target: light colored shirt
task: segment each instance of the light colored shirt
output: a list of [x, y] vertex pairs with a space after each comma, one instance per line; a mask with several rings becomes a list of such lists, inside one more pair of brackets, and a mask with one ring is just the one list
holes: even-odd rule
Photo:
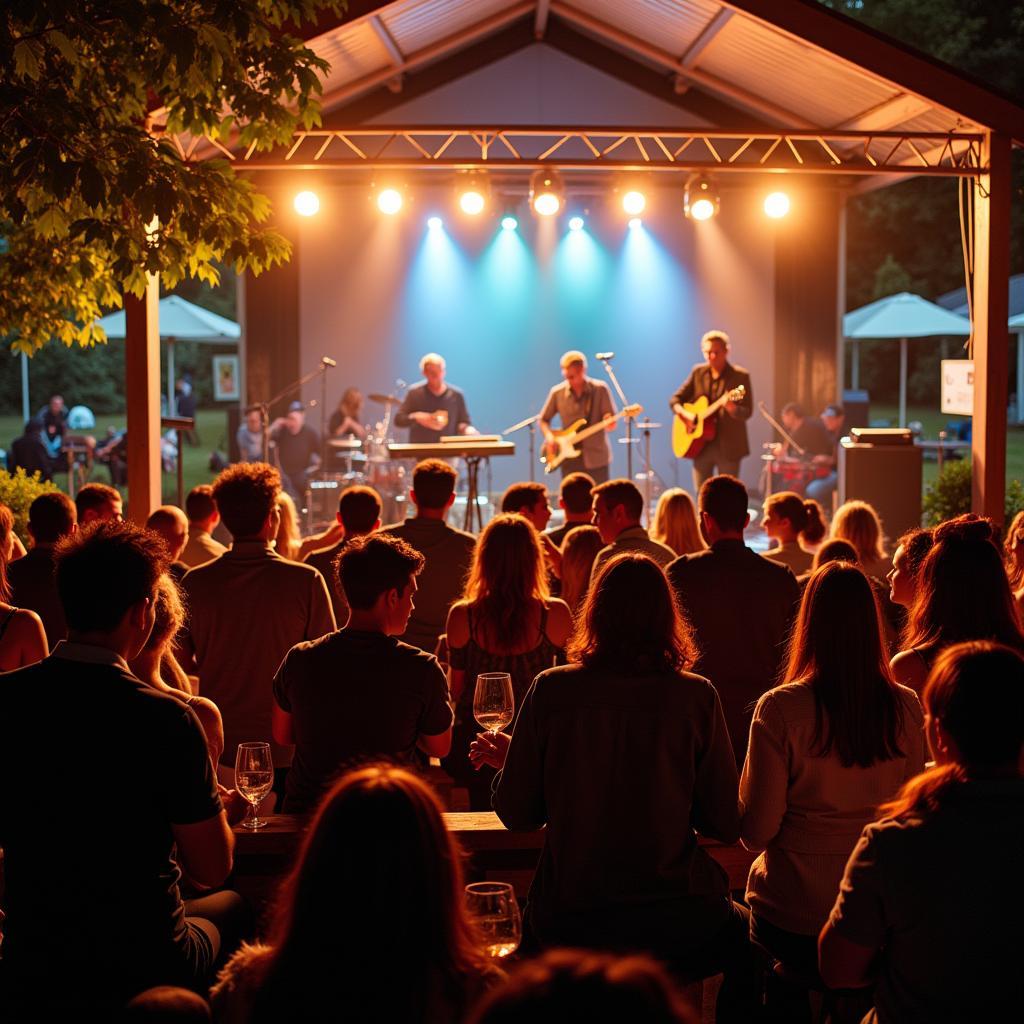
[[321, 574], [314, 568], [281, 558], [263, 541], [242, 541], [213, 561], [189, 571], [182, 580], [190, 620], [181, 641], [184, 650], [194, 655], [202, 695], [211, 698], [222, 712], [226, 740], [221, 764], [233, 767], [237, 743], [249, 741], [271, 741], [276, 766], [289, 766], [294, 748], [277, 745], [272, 740], [273, 679], [286, 654], [297, 643], [318, 638], [336, 629], [327, 586]]
[[[549, 424], [556, 415], [560, 417], [562, 429], [566, 429], [579, 419], [585, 419], [587, 427], [597, 423], [608, 414], [615, 414], [615, 408], [610, 390], [605, 383], [586, 377], [582, 394], [578, 397], [567, 382], [555, 386], [550, 391], [540, 415], [541, 421]], [[602, 468], [612, 462], [612, 449], [606, 431], [601, 430], [579, 443], [585, 469]]]
[[614, 541], [600, 550], [595, 559], [592, 570], [591, 579], [595, 579], [602, 566], [610, 559], [620, 554], [629, 553], [643, 554], [653, 560], [663, 569], [677, 557], [674, 551], [666, 545], [650, 538], [646, 530], [641, 526], [635, 526], [622, 531]]
[[789, 567], [795, 575], [799, 576], [811, 569], [814, 558], [813, 554], [804, 550], [796, 540], [783, 543], [777, 547], [763, 553], [763, 557]]
[[208, 531], [193, 529], [190, 525], [186, 545], [179, 557], [180, 560], [190, 567], [195, 567], [206, 563], [218, 557], [228, 550], [224, 545], [214, 539]]

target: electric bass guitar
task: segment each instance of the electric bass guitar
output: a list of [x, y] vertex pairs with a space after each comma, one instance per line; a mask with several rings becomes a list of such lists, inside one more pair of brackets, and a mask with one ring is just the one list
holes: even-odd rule
[[546, 475], [556, 470], [564, 461], [576, 458], [581, 454], [575, 444], [607, 428], [608, 424], [624, 417], [637, 417], [643, 410], [640, 404], [631, 404], [608, 419], [604, 419], [590, 426], [586, 426], [586, 418], [580, 418], [568, 427], [557, 431], [553, 431], [553, 439], [543, 445], [541, 460]]
[[700, 396], [692, 403], [684, 403], [683, 408], [687, 417], [676, 415], [673, 425], [672, 441], [674, 454], [679, 458], [695, 458], [702, 449], [717, 433], [717, 413], [727, 402], [741, 402], [746, 395], [745, 386], [740, 385], [710, 404], [707, 396]]

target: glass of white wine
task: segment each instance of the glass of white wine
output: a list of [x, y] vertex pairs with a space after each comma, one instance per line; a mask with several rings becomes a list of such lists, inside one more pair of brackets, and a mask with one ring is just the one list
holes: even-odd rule
[[512, 884], [497, 882], [480, 882], [467, 885], [465, 889], [468, 909], [476, 924], [488, 955], [495, 958], [504, 958], [515, 952], [521, 943], [522, 933], [521, 917]]
[[497, 672], [478, 674], [476, 682], [473, 706], [474, 719], [484, 730], [496, 734], [512, 722], [514, 713], [514, 697], [510, 673]]
[[274, 773], [270, 744], [266, 742], [246, 742], [239, 744], [236, 752], [235, 785], [238, 791], [250, 805], [251, 813], [247, 810], [246, 817], [241, 823], [242, 827], [254, 830], [265, 826], [267, 821], [258, 817], [257, 808], [273, 787]]

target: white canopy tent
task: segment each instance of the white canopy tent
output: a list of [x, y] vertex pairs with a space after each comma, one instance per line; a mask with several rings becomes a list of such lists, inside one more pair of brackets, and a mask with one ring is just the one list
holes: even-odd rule
[[859, 384], [859, 339], [900, 339], [899, 419], [899, 426], [906, 426], [906, 398], [908, 342], [910, 338], [941, 336], [968, 337], [971, 332], [970, 320], [911, 293], [901, 292], [876, 301], [846, 314], [843, 319], [843, 336], [853, 342], [851, 383], [855, 389]]
[[[159, 320], [160, 336], [168, 342], [167, 359], [167, 408], [169, 416], [175, 414], [174, 390], [175, 386], [175, 343], [178, 339], [203, 343], [236, 343], [241, 334], [240, 326], [235, 322], [187, 301], [179, 296], [172, 295], [159, 300]], [[126, 339], [126, 315], [123, 309], [99, 319], [97, 323], [111, 339]]]

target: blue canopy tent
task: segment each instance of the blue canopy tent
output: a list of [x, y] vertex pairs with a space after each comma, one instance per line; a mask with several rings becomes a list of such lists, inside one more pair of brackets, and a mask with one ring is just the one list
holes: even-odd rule
[[858, 340], [863, 339], [900, 339], [899, 418], [899, 426], [906, 426], [906, 401], [908, 338], [947, 336], [968, 337], [971, 332], [971, 325], [968, 319], [911, 293], [901, 292], [876, 301], [846, 314], [843, 320], [843, 333], [845, 338], [853, 342], [851, 383], [854, 388], [859, 387], [859, 355]]

